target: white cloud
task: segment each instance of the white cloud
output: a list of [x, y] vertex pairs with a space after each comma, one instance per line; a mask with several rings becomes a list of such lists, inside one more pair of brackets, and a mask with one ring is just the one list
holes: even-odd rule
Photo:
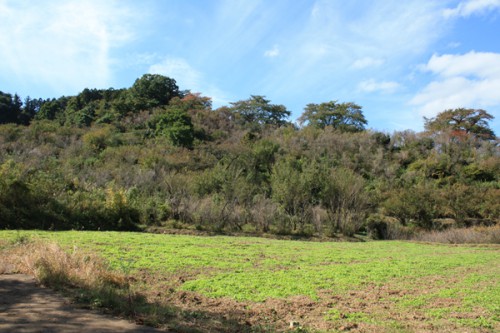
[[489, 106], [500, 106], [500, 54], [496, 53], [476, 52], [471, 52], [461, 55], [436, 55], [432, 56], [428, 63], [422, 66], [422, 70], [430, 72], [436, 76], [435, 80], [431, 82], [410, 100], [410, 104], [417, 106], [419, 113], [425, 116], [433, 116], [446, 109], [462, 107], [480, 107], [485, 108]]
[[370, 57], [368, 56], [369, 57], [365, 57], [355, 60], [351, 66], [354, 69], [363, 69], [371, 67], [376, 67], [381, 66], [384, 62], [384, 60], [382, 59]]
[[168, 57], [156, 64], [150, 65], [148, 72], [152, 74], [159, 74], [167, 76], [176, 80], [177, 84], [182, 89], [188, 89], [194, 92], [199, 92], [207, 96], [211, 97], [215, 108], [216, 107], [229, 103], [225, 93], [224, 93], [214, 85], [206, 84], [203, 74], [189, 64], [185, 59], [176, 57]]
[[358, 90], [365, 92], [371, 93], [371, 92], [394, 93], [400, 86], [400, 84], [396, 82], [392, 81], [377, 81], [373, 79], [369, 79], [361, 82], [358, 85]]
[[433, 55], [427, 64], [423, 66], [423, 69], [443, 77], [468, 76], [473, 76], [481, 78], [494, 77], [500, 77], [500, 54], [496, 53], [471, 51], [471, 52], [461, 55], [455, 55], [447, 54], [439, 56], [440, 55]]
[[201, 73], [194, 69], [185, 59], [179, 58], [165, 58], [162, 62], [149, 66], [149, 73], [154, 74], [159, 74], [167, 76], [172, 78], [176, 80], [178, 85], [180, 85], [182, 89], [196, 89], [200, 86], [201, 80]]
[[457, 7], [450, 9], [445, 9], [443, 13], [444, 17], [448, 18], [457, 17], [468, 17], [475, 14], [483, 14], [487, 12], [492, 11], [496, 9], [500, 9], [500, 0], [466, 0], [468, 1], [463, 1], [458, 4]]
[[277, 45], [274, 45], [273, 48], [265, 51], [264, 54], [265, 57], [273, 58], [279, 56], [280, 52], [280, 51]]
[[120, 3], [113, 1], [96, 1], [76, 1], [34, 2], [0, 2], [0, 21], [0, 72], [2, 76], [12, 78], [30, 85], [49, 86], [56, 94], [65, 94], [77, 92], [85, 87], [105, 87], [111, 82], [111, 68], [113, 61], [110, 54], [113, 49], [133, 39], [132, 28], [127, 24], [131, 22], [132, 12]]

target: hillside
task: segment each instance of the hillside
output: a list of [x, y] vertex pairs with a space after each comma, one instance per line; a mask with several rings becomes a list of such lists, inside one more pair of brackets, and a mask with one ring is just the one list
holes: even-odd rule
[[158, 75], [146, 74], [127, 89], [85, 89], [79, 95], [47, 100], [26, 98], [23, 103], [18, 95], [0, 93], [0, 229], [39, 229], [134, 230], [154, 226], [225, 232], [234, 231], [241, 232], [331, 236], [363, 232], [374, 238], [407, 238], [417, 231], [441, 230], [447, 228], [498, 224], [500, 215], [500, 151], [497, 138], [487, 124], [493, 117], [484, 110], [468, 109], [445, 110], [435, 118], [424, 119], [426, 131], [419, 133], [408, 131], [384, 133], [369, 129], [360, 105], [350, 102], [329, 101], [307, 105], [297, 124], [290, 121], [290, 113], [283, 105], [273, 104], [263, 96], [253, 96], [213, 110], [210, 98], [179, 89], [174, 79]]

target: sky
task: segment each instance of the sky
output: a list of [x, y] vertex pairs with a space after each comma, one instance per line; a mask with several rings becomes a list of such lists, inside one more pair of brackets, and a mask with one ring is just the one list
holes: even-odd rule
[[332, 101], [353, 102], [362, 106], [369, 128], [389, 132], [411, 129], [418, 132], [423, 129], [424, 117], [430, 118], [447, 109], [462, 107], [483, 109], [496, 117], [489, 125], [500, 136], [500, 0], [190, 0], [82, 0], [48, 1], [0, 0], [0, 91], [36, 98], [47, 98], [74, 95], [86, 88], [128, 88], [145, 73], [161, 74], [175, 79], [179, 87], [211, 97], [215, 108], [256, 95], [263, 95], [274, 104], [284, 104], [292, 113], [291, 120], [298, 118], [307, 104]]

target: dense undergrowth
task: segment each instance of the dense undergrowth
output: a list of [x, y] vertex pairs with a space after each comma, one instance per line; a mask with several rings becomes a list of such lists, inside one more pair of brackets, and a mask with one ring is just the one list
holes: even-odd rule
[[101, 230], [132, 230], [160, 226], [173, 229], [187, 229], [217, 232], [236, 232], [286, 234], [327, 237], [342, 234], [349, 236], [360, 232], [377, 239], [407, 239], [422, 231], [496, 225], [500, 215], [500, 158], [498, 141], [486, 122], [493, 117], [482, 110], [460, 109], [447, 111], [435, 118], [425, 120], [426, 132], [401, 131], [389, 134], [368, 129], [360, 107], [353, 103], [331, 102], [307, 105], [298, 127], [287, 120], [290, 113], [284, 106], [272, 104], [260, 95], [213, 110], [209, 98], [179, 90], [173, 79], [147, 74], [128, 89], [106, 90], [86, 89], [77, 95], [50, 100], [27, 100], [25, 104], [3, 92], [0, 107], [0, 133], [0, 229]]

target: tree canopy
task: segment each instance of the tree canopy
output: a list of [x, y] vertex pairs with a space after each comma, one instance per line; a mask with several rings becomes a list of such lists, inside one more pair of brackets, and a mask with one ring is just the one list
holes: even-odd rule
[[494, 117], [483, 109], [458, 108], [443, 111], [433, 118], [424, 118], [425, 122], [425, 129], [430, 132], [441, 132], [448, 131], [456, 135], [463, 134], [463, 133], [475, 136], [475, 137], [486, 140], [492, 140], [496, 138], [495, 134], [489, 127], [488, 121], [493, 119]]
[[232, 107], [230, 109], [235, 115], [237, 121], [243, 124], [277, 125], [279, 126], [285, 124], [287, 119], [291, 114], [284, 105], [270, 104], [270, 100], [266, 100], [265, 96], [252, 95], [249, 99], [231, 103]]
[[343, 132], [358, 132], [364, 130], [365, 126], [367, 122], [361, 110], [362, 107], [352, 102], [346, 103], [338, 103], [336, 100], [319, 104], [308, 104], [305, 108], [303, 114], [298, 119], [298, 121], [301, 126], [305, 124], [319, 128], [323, 128], [330, 126]]
[[180, 92], [175, 80], [165, 76], [157, 74], [146, 74], [136, 80], [130, 90], [132, 97], [137, 101], [140, 108], [146, 109], [163, 105], [167, 105], [172, 98], [180, 96]]
[[22, 103], [20, 98], [17, 94], [13, 96], [7, 93], [0, 92], [0, 124], [5, 123], [17, 123], [22, 110]]

